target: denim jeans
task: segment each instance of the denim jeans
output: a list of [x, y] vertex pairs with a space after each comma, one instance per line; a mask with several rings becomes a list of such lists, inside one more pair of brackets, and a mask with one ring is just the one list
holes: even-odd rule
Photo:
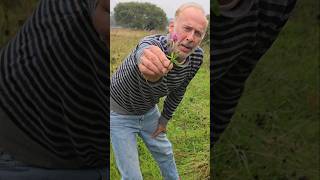
[[155, 160], [156, 160], [160, 168], [162, 176], [166, 180], [178, 180], [179, 178], [173, 154], [171, 142], [167, 138], [165, 133], [159, 134], [156, 138], [152, 138], [151, 135], [156, 129], [158, 124], [158, 118], [160, 117], [160, 113], [157, 106], [156, 106], [143, 115], [120, 115], [115, 112], [111, 111], [110, 116], [111, 141], [118, 169], [120, 172], [123, 180], [141, 180], [143, 179], [141, 174], [137, 146], [137, 141], [136, 136], [139, 135], [140, 136]]
[[38, 167], [31, 166], [18, 161], [12, 156], [4, 152], [0, 148], [0, 180], [105, 180], [109, 179], [109, 169], [103, 168], [99, 169], [95, 168], [87, 169], [50, 169]]

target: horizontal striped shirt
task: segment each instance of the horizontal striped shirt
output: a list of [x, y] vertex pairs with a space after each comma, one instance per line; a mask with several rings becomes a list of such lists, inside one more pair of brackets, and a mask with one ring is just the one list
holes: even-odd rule
[[248, 78], [259, 60], [271, 46], [289, 17], [290, 13], [295, 5], [296, 0], [253, 0], [254, 2], [250, 10], [245, 15], [237, 17], [213, 16], [211, 20], [211, 62], [210, 66], [211, 72], [211, 127], [211, 146], [215, 143], [228, 125], [235, 111], [236, 107], [244, 89], [246, 79]]
[[[0, 56], [0, 106], [11, 120], [0, 119], [0, 124], [4, 121], [12, 121], [24, 134], [35, 142], [48, 153], [52, 154], [57, 159], [47, 159], [32, 151], [18, 154], [18, 149], [12, 154], [29, 164], [40, 166], [60, 168], [89, 167], [101, 167], [106, 166], [109, 146], [108, 141], [108, 123], [109, 111], [107, 107], [109, 103], [108, 91], [109, 83], [108, 76], [107, 50], [105, 45], [94, 28], [92, 21], [92, 16], [95, 6], [96, 0], [42, 0], [35, 11], [18, 33], [6, 46], [1, 49]], [[15, 148], [22, 148], [27, 147], [29, 142], [22, 142]], [[5, 135], [0, 132], [0, 136], [7, 136], [16, 134], [8, 130]], [[0, 146], [13, 143], [1, 141]]]
[[[146, 81], [140, 72], [138, 66], [139, 60], [144, 48], [146, 48], [151, 45], [157, 46], [167, 55], [169, 54], [168, 37], [163, 35], [152, 35], [154, 36], [149, 36], [142, 39], [133, 51], [128, 56], [113, 75], [111, 79], [110, 94], [113, 101], [124, 111], [130, 114], [141, 115], [145, 113], [157, 104], [160, 98], [166, 96], [160, 119], [160, 123], [166, 124], [173, 114], [173, 113], [183, 98], [184, 94], [189, 83], [195, 75], [202, 63], [203, 57], [203, 51], [201, 48], [197, 47], [193, 53], [187, 57], [185, 62], [186, 66], [182, 67], [174, 66], [172, 70], [165, 76], [161, 78], [158, 82], [154, 83]], [[111, 104], [111, 110], [116, 108]]]

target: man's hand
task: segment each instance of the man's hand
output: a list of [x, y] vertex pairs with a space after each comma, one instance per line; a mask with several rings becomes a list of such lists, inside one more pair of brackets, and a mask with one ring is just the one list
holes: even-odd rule
[[153, 82], [154, 82], [158, 81], [161, 77], [165, 76], [172, 68], [173, 66], [164, 53], [159, 47], [152, 45], [151, 46], [145, 49], [144, 50], [140, 58], [140, 62], [138, 66], [140, 71], [146, 80]]
[[153, 138], [155, 138], [162, 132], [166, 133], [166, 125], [158, 124], [157, 129], [155, 131], [151, 136]]

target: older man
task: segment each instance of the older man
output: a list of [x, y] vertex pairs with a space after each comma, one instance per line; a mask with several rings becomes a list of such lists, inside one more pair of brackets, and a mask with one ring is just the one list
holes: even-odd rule
[[[203, 52], [199, 45], [205, 34], [206, 28], [208, 23], [204, 11], [200, 5], [193, 3], [183, 4], [176, 12], [175, 18], [169, 25], [169, 35], [156, 35], [145, 37], [125, 60], [112, 77], [110, 90], [111, 98], [110, 108], [111, 110], [111, 120], [110, 124], [112, 145], [116, 159], [117, 165], [123, 179], [132, 179], [137, 180], [142, 179], [139, 163], [137, 148], [136, 134], [140, 136], [158, 164], [160, 168], [162, 176], [167, 180], [175, 180], [179, 178], [174, 158], [171, 144], [167, 138], [165, 133], [167, 124], [184, 95], [187, 86], [200, 67], [203, 57]], [[166, 96], [162, 113], [159, 112], [157, 105], [159, 98]], [[171, 55], [172, 51], [178, 56], [177, 63], [173, 63], [166, 57]], [[172, 43], [175, 44], [173, 48]]]
[[108, 162], [108, 124], [106, 120], [109, 116], [107, 91], [108, 87], [108, 77], [107, 50], [106, 46], [109, 28], [109, 5], [106, 0], [41, 0], [36, 10], [17, 34], [0, 52], [0, 179], [34, 179], [85, 179], [99, 179], [106, 176], [106, 166]]

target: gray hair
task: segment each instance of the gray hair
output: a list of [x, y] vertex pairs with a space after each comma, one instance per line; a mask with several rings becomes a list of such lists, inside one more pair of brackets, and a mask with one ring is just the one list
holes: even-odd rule
[[186, 3], [182, 5], [176, 10], [175, 14], [175, 18], [177, 18], [180, 14], [181, 12], [187, 8], [191, 8], [190, 7], [198, 9], [202, 11], [205, 16], [205, 12], [202, 6], [194, 2], [188, 2], [190, 3]]

